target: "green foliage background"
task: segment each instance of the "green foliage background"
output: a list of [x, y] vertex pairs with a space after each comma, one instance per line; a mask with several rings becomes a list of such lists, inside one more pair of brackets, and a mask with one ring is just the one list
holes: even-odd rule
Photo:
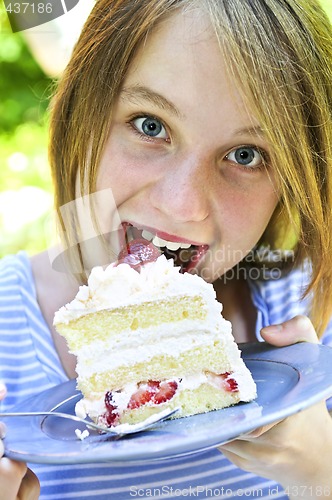
[[320, 0], [321, 3], [332, 20], [332, 0]]
[[[21, 249], [25, 249], [31, 254], [46, 248], [48, 242], [45, 229], [45, 221], [51, 208], [52, 188], [47, 159], [47, 112], [53, 84], [52, 80], [45, 75], [30, 53], [21, 34], [12, 34], [3, 6], [3, 2], [0, 0], [0, 159], [0, 257], [8, 253], [14, 253]], [[28, 217], [29, 201], [25, 202], [25, 195], [29, 195], [36, 205], [42, 199], [40, 210], [35, 217]], [[321, 0], [322, 4], [332, 19], [332, 0]]]
[[[45, 208], [49, 195], [50, 203], [52, 190], [47, 157], [47, 110], [51, 93], [52, 81], [45, 75], [32, 56], [21, 34], [12, 32], [1, 0], [0, 1], [0, 147], [0, 256], [23, 249], [33, 253], [44, 248], [47, 243], [44, 230]], [[34, 210], [29, 202], [29, 196], [35, 205]], [[42, 205], [38, 211], [38, 202], [42, 201]], [[24, 207], [26, 200], [28, 204]]]

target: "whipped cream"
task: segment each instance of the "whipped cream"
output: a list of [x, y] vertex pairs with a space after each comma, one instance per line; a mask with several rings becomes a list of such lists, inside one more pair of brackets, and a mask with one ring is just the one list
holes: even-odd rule
[[[80, 287], [75, 299], [61, 308], [55, 313], [54, 324], [67, 323], [83, 315], [105, 309], [138, 304], [144, 301], [160, 299], [175, 296], [182, 293], [189, 295], [203, 294], [208, 301], [215, 300], [216, 296], [213, 286], [198, 276], [187, 273], [180, 274], [180, 267], [175, 267], [172, 259], [168, 260], [162, 254], [156, 261], [145, 265], [138, 272], [127, 264], [111, 264], [104, 269], [100, 266], [93, 268], [88, 280], [88, 284]], [[222, 305], [216, 301], [219, 313], [222, 309]]]

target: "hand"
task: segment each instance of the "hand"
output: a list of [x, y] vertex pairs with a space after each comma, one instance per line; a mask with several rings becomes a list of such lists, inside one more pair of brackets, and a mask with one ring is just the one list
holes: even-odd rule
[[[4, 454], [4, 448], [2, 439], [5, 435], [5, 428], [4, 424], [0, 422], [0, 500], [38, 500], [40, 492], [40, 488], [38, 479], [32, 471], [28, 469], [25, 463], [11, 460], [3, 456]], [[0, 384], [0, 401], [6, 396], [6, 387], [2, 384]]]
[[[321, 402], [284, 420], [259, 428], [254, 431], [220, 447], [220, 451], [240, 468], [279, 482], [285, 489], [290, 498], [306, 498], [311, 500], [320, 496], [327, 498], [332, 498], [332, 464], [331, 460], [332, 446], [332, 420], [326, 408], [325, 402]], [[269, 343], [276, 346], [285, 346], [302, 341], [319, 342], [311, 321], [306, 316], [299, 316], [280, 325], [274, 325], [262, 329], [261, 333], [264, 339]]]

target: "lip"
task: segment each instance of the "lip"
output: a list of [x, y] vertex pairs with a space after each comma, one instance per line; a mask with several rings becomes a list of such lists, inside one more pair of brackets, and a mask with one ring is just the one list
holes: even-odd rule
[[199, 247], [204, 246], [210, 246], [205, 243], [203, 243], [191, 240], [162, 231], [145, 225], [139, 224], [135, 222], [130, 221], [122, 222], [122, 227], [126, 230], [130, 225], [139, 230], [145, 230], [162, 239], [171, 242], [180, 243], [184, 243]]
[[[209, 245], [204, 243], [199, 242], [180, 237], [161, 230], [155, 229], [150, 226], [148, 226], [131, 221], [126, 221], [121, 224], [122, 231], [121, 238], [122, 249], [127, 243], [126, 238], [127, 230], [130, 226], [139, 231], [145, 230], [164, 240], [176, 243], [184, 243], [188, 244], [192, 247], [192, 254], [190, 260], [186, 261], [180, 261], [181, 272], [186, 272], [195, 271], [198, 264], [209, 249]], [[168, 251], [166, 251], [166, 258], [168, 252], [169, 258], [173, 258], [176, 262], [175, 265], [179, 265], [178, 260], [175, 256], [169, 255]], [[173, 254], [179, 255], [176, 250]]]

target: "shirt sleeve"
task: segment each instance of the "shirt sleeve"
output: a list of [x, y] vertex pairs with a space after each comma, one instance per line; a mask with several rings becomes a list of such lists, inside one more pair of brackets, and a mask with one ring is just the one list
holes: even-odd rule
[[[248, 280], [249, 285], [253, 302], [257, 310], [256, 336], [259, 341], [263, 341], [260, 332], [261, 328], [270, 324], [277, 324], [288, 320], [298, 315], [309, 315], [310, 312], [311, 298], [310, 294], [304, 298], [303, 295], [310, 280], [310, 265], [306, 264], [302, 269], [298, 268], [284, 276], [276, 276], [266, 281], [260, 280]], [[331, 319], [325, 331], [320, 340], [321, 343], [331, 349], [331, 359], [332, 357], [332, 314]], [[327, 408], [332, 411], [332, 397], [327, 400]]]

